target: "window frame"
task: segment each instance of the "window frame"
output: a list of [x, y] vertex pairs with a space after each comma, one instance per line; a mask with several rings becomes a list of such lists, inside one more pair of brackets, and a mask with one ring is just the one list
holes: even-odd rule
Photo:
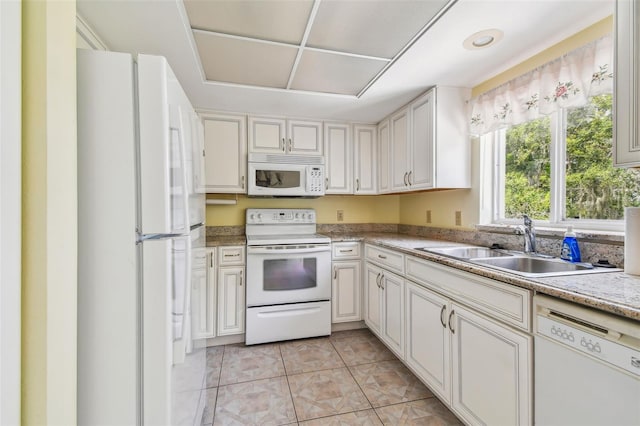
[[[551, 137], [550, 156], [551, 169], [550, 174], [551, 184], [549, 220], [535, 220], [536, 226], [551, 229], [565, 229], [570, 225], [577, 229], [587, 231], [624, 232], [624, 220], [566, 219], [566, 183], [565, 174], [566, 150], [567, 108], [562, 108], [558, 111], [550, 114]], [[491, 158], [491, 185], [484, 185], [481, 189], [482, 197], [492, 202], [487, 203], [491, 211], [481, 207], [480, 218], [490, 218], [488, 225], [502, 225], [511, 226], [521, 224], [522, 219], [514, 219], [504, 218], [505, 202], [505, 170], [506, 136], [507, 128], [502, 128], [481, 136], [482, 149], [488, 151], [482, 152], [481, 157], [485, 160]]]

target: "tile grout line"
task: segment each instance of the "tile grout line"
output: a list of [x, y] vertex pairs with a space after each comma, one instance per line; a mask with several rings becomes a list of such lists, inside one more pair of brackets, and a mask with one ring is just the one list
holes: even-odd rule
[[216, 395], [213, 407], [212, 425], [216, 424], [215, 423], [216, 412], [218, 399], [220, 392], [220, 380], [224, 358], [226, 351], [226, 345], [223, 345], [221, 361], [220, 362], [220, 367], [218, 376], [216, 384]]
[[285, 374], [284, 376], [286, 380], [288, 389], [289, 389], [289, 394], [294, 411], [295, 420], [297, 424], [299, 424], [299, 420], [297, 411], [293, 396], [293, 392], [292, 392], [289, 380], [289, 375], [287, 372], [286, 365], [284, 361], [284, 357], [282, 353], [282, 345], [278, 345], [278, 348], [283, 365], [283, 367]]

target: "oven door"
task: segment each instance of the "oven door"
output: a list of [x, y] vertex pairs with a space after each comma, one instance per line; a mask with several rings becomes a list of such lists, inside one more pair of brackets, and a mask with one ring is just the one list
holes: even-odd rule
[[314, 301], [330, 300], [331, 294], [331, 253], [330, 244], [308, 244], [306, 245], [285, 245], [251, 246], [247, 247], [247, 307]]

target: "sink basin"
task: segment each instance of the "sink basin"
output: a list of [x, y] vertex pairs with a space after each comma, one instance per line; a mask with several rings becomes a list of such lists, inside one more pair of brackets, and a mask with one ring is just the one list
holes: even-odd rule
[[539, 277], [569, 275], [599, 272], [608, 272], [614, 270], [608, 269], [595, 268], [588, 264], [579, 264], [566, 262], [555, 258], [550, 259], [525, 256], [514, 256], [509, 258], [494, 258], [476, 259], [472, 262], [482, 265], [512, 272], [516, 274], [531, 277]]
[[477, 247], [473, 246], [471, 247], [451, 247], [429, 248], [427, 247], [419, 248], [419, 250], [453, 257], [463, 259], [493, 258], [494, 257], [509, 257], [513, 255], [485, 247]]

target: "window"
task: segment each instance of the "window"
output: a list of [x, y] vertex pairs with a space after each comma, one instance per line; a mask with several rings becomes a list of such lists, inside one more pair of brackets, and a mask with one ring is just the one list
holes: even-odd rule
[[509, 127], [495, 132], [495, 185], [493, 195], [495, 202], [494, 222], [511, 222], [526, 214], [537, 220], [563, 226], [571, 222], [583, 228], [621, 230], [625, 206], [640, 206], [640, 170], [614, 168], [612, 164], [612, 94], [602, 94], [589, 98], [585, 106], [560, 109], [552, 114]]
[[482, 172], [482, 178], [491, 180], [491, 184], [484, 183], [481, 201], [482, 206], [481, 215], [483, 222], [504, 223], [520, 221], [523, 214], [550, 225], [565, 225], [570, 222], [583, 229], [621, 230], [625, 206], [640, 206], [640, 171], [614, 168], [612, 164], [612, 142], [613, 42], [610, 34], [585, 45], [481, 95], [472, 101], [470, 124], [472, 132], [491, 142], [494, 148], [489, 160], [483, 157], [483, 164], [492, 163], [491, 173]]

